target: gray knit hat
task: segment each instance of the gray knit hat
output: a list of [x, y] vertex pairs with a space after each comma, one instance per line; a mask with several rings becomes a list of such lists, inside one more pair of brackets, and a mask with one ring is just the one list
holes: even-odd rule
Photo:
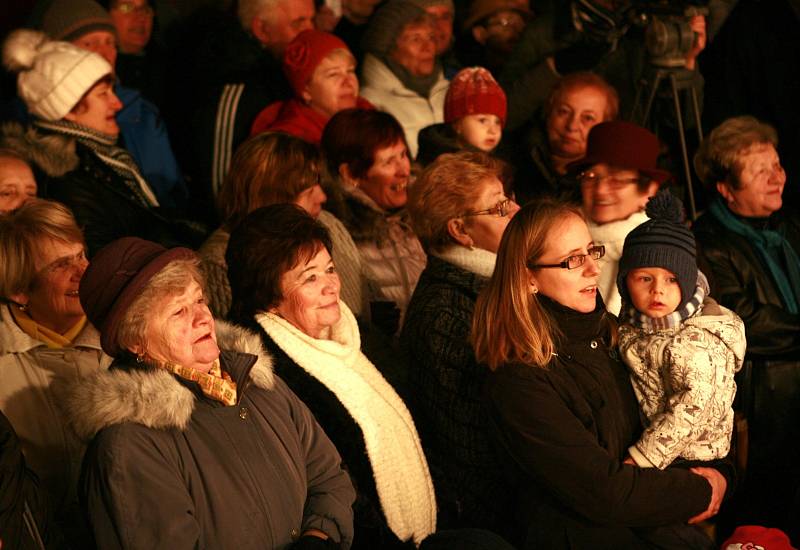
[[693, 296], [696, 289], [698, 274], [696, 259], [696, 246], [693, 234], [684, 222], [685, 216], [681, 201], [666, 190], [662, 190], [647, 202], [646, 213], [650, 219], [633, 229], [627, 236], [625, 240], [617, 278], [618, 291], [625, 302], [632, 304], [627, 288], [626, 277], [629, 271], [643, 267], [659, 267], [670, 271], [677, 277], [681, 293], [681, 301], [677, 309], [682, 308]]
[[389, 0], [373, 14], [362, 39], [362, 47], [365, 52], [375, 55], [380, 58], [384, 58], [395, 47], [397, 38], [408, 23], [426, 17], [426, 12], [422, 7], [408, 0]]
[[62, 119], [100, 79], [113, 73], [110, 64], [98, 54], [85, 50], [66, 42], [50, 41], [43, 33], [26, 29], [20, 29], [11, 33], [3, 45], [3, 63], [10, 71], [19, 73], [17, 80], [18, 93], [25, 103], [31, 113], [45, 120], [54, 121]]
[[116, 36], [116, 31], [109, 13], [99, 4], [92, 0], [54, 0], [44, 13], [42, 21], [42, 29], [48, 36], [54, 40], [72, 41], [88, 33], [101, 30], [110, 32]]

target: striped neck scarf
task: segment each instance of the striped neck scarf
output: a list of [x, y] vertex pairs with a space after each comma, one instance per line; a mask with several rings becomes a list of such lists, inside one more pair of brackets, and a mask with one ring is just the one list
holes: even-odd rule
[[162, 368], [186, 380], [197, 382], [203, 393], [205, 395], [228, 406], [235, 405], [237, 400], [237, 386], [228, 373], [222, 370], [218, 358], [208, 373], [204, 373], [195, 369], [172, 363], [165, 363], [158, 365]]
[[695, 292], [692, 298], [681, 308], [661, 318], [654, 318], [647, 316], [628, 304], [623, 302], [619, 320], [622, 323], [628, 323], [636, 327], [652, 332], [664, 329], [678, 327], [685, 320], [696, 314], [701, 308], [705, 298], [709, 291], [709, 287], [707, 279], [703, 273], [698, 270], [697, 284]]
[[58, 121], [49, 121], [37, 120], [33, 123], [38, 127], [73, 138], [86, 147], [92, 150], [99, 159], [121, 177], [138, 202], [146, 208], [157, 207], [159, 203], [152, 189], [144, 178], [130, 153], [125, 149], [117, 145], [117, 138], [63, 119]]

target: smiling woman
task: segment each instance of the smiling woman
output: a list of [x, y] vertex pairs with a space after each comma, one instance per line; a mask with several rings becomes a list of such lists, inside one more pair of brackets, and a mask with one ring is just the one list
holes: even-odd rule
[[270, 131], [288, 133], [318, 146], [324, 128], [330, 117], [346, 108], [373, 108], [369, 102], [359, 97], [359, 83], [355, 73], [356, 61], [346, 44], [335, 35], [315, 30], [305, 30], [296, 36], [286, 49], [283, 59], [283, 70], [294, 91], [294, 98], [273, 103], [260, 112], [252, 124], [251, 135]]
[[[110, 359], [101, 352], [98, 332], [87, 321], [78, 296], [79, 283], [88, 264], [82, 234], [70, 212], [58, 203], [33, 199], [10, 214], [0, 216], [0, 298], [4, 304], [0, 309], [0, 370], [2, 377], [0, 388], [0, 408], [11, 421], [20, 437], [27, 462], [40, 478], [44, 487], [55, 497], [56, 508], [62, 511], [58, 519], [68, 525], [73, 524], [72, 536], [79, 537], [83, 524], [70, 515], [77, 511], [77, 482], [83, 450], [57, 407], [58, 401], [50, 386], [57, 377], [83, 377], [109, 365]], [[76, 537], [72, 542], [80, 547], [84, 543]]]

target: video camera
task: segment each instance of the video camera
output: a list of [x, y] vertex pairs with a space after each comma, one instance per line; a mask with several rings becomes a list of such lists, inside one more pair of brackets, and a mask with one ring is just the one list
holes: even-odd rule
[[650, 64], [664, 68], [677, 68], [685, 65], [685, 59], [695, 40], [695, 34], [691, 29], [689, 23], [695, 15], [708, 15], [707, 0], [688, 0], [680, 1], [658, 0], [644, 1], [640, 0], [604, 2], [597, 0], [572, 0], [572, 17], [575, 28], [596, 40], [610, 44], [613, 49], [619, 39], [633, 26], [644, 29], [644, 44]]

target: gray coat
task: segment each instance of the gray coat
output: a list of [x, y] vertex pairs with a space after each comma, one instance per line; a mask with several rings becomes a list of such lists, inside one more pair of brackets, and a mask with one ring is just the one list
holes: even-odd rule
[[341, 468], [339, 454], [306, 407], [272, 371], [271, 360], [251, 338], [252, 334], [217, 323], [220, 349], [253, 350], [260, 355], [223, 350], [220, 359], [224, 370], [237, 382], [237, 405], [227, 406], [203, 396], [197, 384], [180, 379], [167, 372], [118, 359], [109, 371], [65, 388], [69, 416], [82, 437], [94, 437], [85, 457], [82, 488], [99, 548], [206, 548], [255, 549], [288, 547], [305, 529], [314, 528], [324, 531], [345, 549], [351, 546], [353, 531], [352, 504], [356, 495], [347, 475]]

